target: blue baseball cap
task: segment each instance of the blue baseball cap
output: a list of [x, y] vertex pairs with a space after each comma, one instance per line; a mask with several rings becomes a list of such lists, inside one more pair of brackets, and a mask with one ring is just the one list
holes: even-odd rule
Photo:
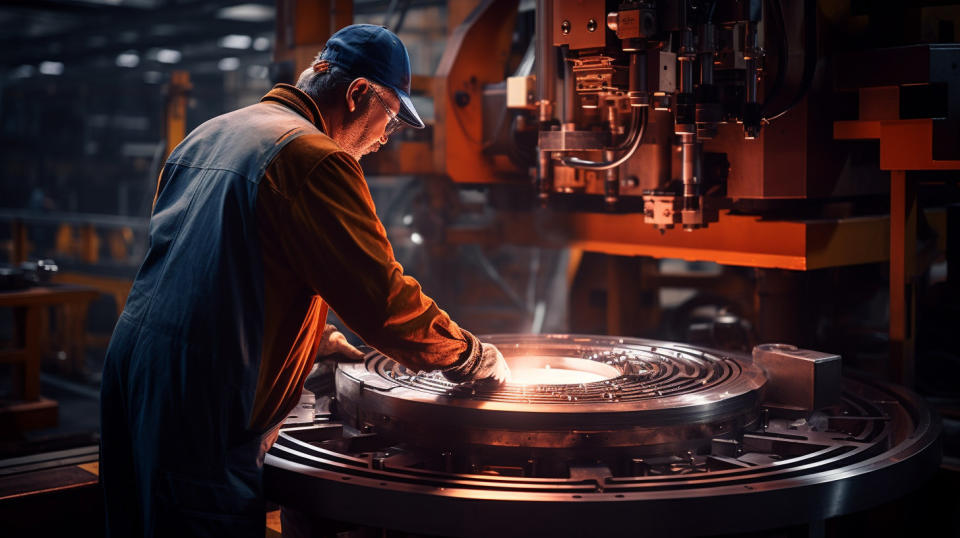
[[424, 124], [415, 109], [410, 97], [411, 71], [408, 53], [400, 39], [392, 32], [384, 27], [368, 24], [355, 24], [343, 28], [335, 33], [326, 43], [320, 55], [319, 60], [341, 68], [356, 77], [363, 77], [393, 90], [399, 99], [400, 105], [397, 117], [407, 125], [417, 128], [423, 128]]

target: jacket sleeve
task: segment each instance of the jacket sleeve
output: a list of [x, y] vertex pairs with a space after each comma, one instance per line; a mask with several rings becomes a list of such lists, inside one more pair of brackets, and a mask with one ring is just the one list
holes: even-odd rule
[[310, 287], [332, 307], [344, 322], [368, 344], [413, 370], [430, 370], [462, 363], [480, 351], [480, 344], [473, 335], [462, 329], [424, 293], [416, 280], [404, 274], [401, 266], [396, 260], [384, 228], [376, 214], [370, 193], [358, 163], [346, 153], [338, 151], [326, 156], [313, 168], [289, 201], [291, 224], [289, 236], [281, 237], [282, 247]]

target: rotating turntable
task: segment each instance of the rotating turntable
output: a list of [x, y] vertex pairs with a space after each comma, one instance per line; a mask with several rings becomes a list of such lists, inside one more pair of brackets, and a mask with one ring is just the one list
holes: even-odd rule
[[621, 534], [625, 532], [680, 535], [740, 532], [817, 521], [870, 507], [904, 494], [933, 473], [939, 464], [939, 426], [922, 400], [901, 387], [839, 377], [839, 357], [778, 345], [758, 346], [752, 357], [651, 340], [571, 335], [494, 335], [483, 339], [496, 345], [529, 383], [454, 385], [437, 373], [415, 373], [374, 351], [360, 364], [343, 364], [336, 370], [336, 399], [305, 397], [300, 409], [290, 417], [264, 463], [267, 498], [318, 517], [407, 532], [453, 536]]

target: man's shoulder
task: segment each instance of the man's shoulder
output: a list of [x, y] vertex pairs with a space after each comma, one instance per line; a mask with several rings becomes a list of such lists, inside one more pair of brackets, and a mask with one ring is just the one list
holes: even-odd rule
[[288, 143], [280, 153], [286, 158], [303, 159], [310, 159], [314, 160], [324, 158], [334, 153], [342, 151], [339, 145], [327, 135], [321, 132], [303, 134]]
[[362, 179], [363, 174], [357, 162], [327, 135], [322, 133], [311, 133], [299, 136], [285, 145], [267, 169], [265, 176], [268, 183], [281, 192], [288, 193], [296, 191], [313, 176], [355, 176]]

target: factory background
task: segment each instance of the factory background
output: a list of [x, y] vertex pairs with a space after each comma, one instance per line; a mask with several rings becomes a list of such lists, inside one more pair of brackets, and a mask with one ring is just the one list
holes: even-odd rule
[[[96, 475], [72, 479], [61, 470], [96, 462], [99, 378], [106, 344], [146, 250], [149, 217], [163, 160], [185, 134], [212, 117], [255, 103], [277, 82], [293, 82], [333, 30], [350, 23], [382, 24], [397, 33], [410, 51], [415, 103], [428, 128], [401, 131], [388, 146], [361, 161], [377, 210], [401, 264], [458, 323], [477, 334], [586, 334], [659, 339], [748, 354], [758, 343], [783, 342], [842, 356], [845, 370], [911, 386], [940, 414], [944, 457], [934, 478], [900, 505], [899, 526], [922, 504], [929, 530], [959, 533], [960, 353], [954, 337], [960, 301], [956, 238], [960, 215], [957, 167], [895, 173], [909, 174], [906, 241], [890, 229], [892, 191], [877, 143], [850, 136], [839, 174], [845, 183], [827, 196], [814, 191], [823, 185], [811, 178], [800, 202], [772, 200], [770, 183], [755, 186], [733, 176], [747, 158], [729, 152], [730, 183], [703, 186], [701, 198], [726, 198], [717, 218], [705, 210], [687, 233], [687, 221], [630, 221], [639, 239], [617, 228], [626, 221], [595, 219], [589, 215], [642, 215], [644, 204], [681, 202], [641, 197], [642, 187], [653, 179], [631, 169], [612, 194], [601, 176], [555, 174], [549, 201], [536, 177], [536, 130], [523, 127], [538, 114], [530, 103], [517, 104], [505, 78], [531, 72], [528, 57], [539, 1], [512, 2], [509, 28], [483, 27], [499, 56], [490, 60], [465, 45], [461, 25], [496, 2], [471, 0], [241, 1], [233, 0], [17, 0], [0, 3], [0, 279], [0, 299], [28, 285], [66, 289], [63, 296], [38, 304], [0, 301], [0, 357], [0, 514], [57, 507], [85, 522], [98, 520], [82, 512], [95, 505]], [[889, 10], [853, 0], [814, 2], [825, 48], [841, 54], [920, 43], [956, 46], [960, 7], [950, 2], [925, 1]], [[910, 118], [960, 117], [960, 74], [953, 72], [926, 93], [907, 82], [892, 99]], [[868, 102], [850, 82], [845, 95], [801, 105], [850, 123], [880, 114], [887, 95]], [[810, 175], [834, 173], [812, 120], [804, 148]], [[934, 130], [934, 150], [955, 164], [959, 137], [949, 121], [944, 131]], [[907, 299], [890, 296], [892, 278], [906, 279]], [[761, 230], [739, 219], [743, 214], [783, 226]], [[860, 521], [835, 522], [832, 535], [849, 535]], [[475, 142], [483, 167], [457, 153]], [[901, 276], [889, 259], [909, 249]], [[783, 84], [804, 85], [798, 63]], [[720, 150], [707, 149], [703, 166], [715, 166]], [[907, 334], [895, 334], [891, 317], [906, 320]], [[792, 47], [801, 31], [782, 28]], [[442, 84], [455, 79], [463, 84], [446, 93]], [[500, 107], [514, 116], [488, 113]]]

